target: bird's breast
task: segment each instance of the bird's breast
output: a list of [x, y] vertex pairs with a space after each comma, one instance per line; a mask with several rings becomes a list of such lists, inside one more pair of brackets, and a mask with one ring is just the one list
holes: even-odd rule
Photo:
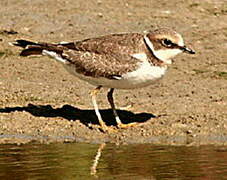
[[122, 80], [123, 79], [134, 88], [139, 87], [137, 88], [147, 86], [162, 78], [166, 72], [167, 68], [167, 66], [154, 66], [148, 62], [146, 61], [144, 62], [142, 62], [138, 69], [134, 71], [130, 72], [127, 73], [122, 76]]

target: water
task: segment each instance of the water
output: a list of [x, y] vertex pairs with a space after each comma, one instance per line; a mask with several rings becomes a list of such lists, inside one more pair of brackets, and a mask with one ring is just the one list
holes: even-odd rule
[[14, 145], [0, 145], [0, 179], [51, 179], [55, 180], [68, 179], [127, 179], [125, 180], [141, 179], [210, 179], [214, 180], [227, 179], [227, 147], [204, 146], [198, 147], [191, 147], [155, 146], [146, 144], [144, 145], [131, 145], [117, 146], [110, 144], [104, 144], [100, 145], [94, 144], [83, 144], [74, 143], [70, 144], [56, 144], [42, 145], [38, 144]]

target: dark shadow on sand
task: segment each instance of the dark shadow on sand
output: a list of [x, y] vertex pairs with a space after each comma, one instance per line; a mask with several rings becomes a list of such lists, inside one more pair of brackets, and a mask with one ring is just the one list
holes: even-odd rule
[[[24, 111], [28, 112], [34, 116], [41, 117], [62, 117], [68, 120], [74, 120], [72, 121], [78, 120], [87, 126], [89, 124], [98, 124], [98, 121], [94, 110], [81, 109], [74, 107], [70, 105], [65, 105], [59, 108], [54, 109], [51, 105], [38, 105], [28, 104], [28, 106], [20, 107], [10, 107], [0, 108], [0, 113], [9, 113], [17, 111]], [[129, 111], [123, 110], [118, 110], [119, 117], [121, 118], [122, 122], [126, 124], [134, 122], [136, 122], [140, 123], [145, 122], [150, 119], [155, 117], [155, 115], [148, 113], [141, 113], [135, 114]], [[116, 123], [111, 109], [101, 109], [100, 112], [102, 116], [103, 119], [107, 125], [116, 125]]]

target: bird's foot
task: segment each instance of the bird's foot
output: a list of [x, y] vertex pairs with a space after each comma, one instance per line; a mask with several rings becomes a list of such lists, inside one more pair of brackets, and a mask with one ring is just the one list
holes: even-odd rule
[[116, 132], [116, 128], [115, 128], [112, 126], [108, 126], [104, 124], [105, 125], [101, 125], [100, 128], [104, 133], [111, 133]]
[[123, 129], [125, 129], [131, 127], [137, 126], [139, 123], [135, 122], [127, 124], [119, 123], [118, 122], [117, 127]]

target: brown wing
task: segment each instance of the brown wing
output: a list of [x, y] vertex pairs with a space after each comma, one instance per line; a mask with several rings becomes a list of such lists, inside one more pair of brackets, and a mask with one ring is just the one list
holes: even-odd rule
[[83, 40], [84, 41], [75, 42], [75, 49], [80, 51], [84, 51], [93, 52], [99, 54], [132, 54], [141, 52], [141, 49], [144, 43], [143, 42], [143, 35], [136, 33], [131, 33], [127, 34], [113, 34], [95, 38]]
[[74, 42], [75, 46], [69, 50], [64, 50], [62, 55], [69, 60], [70, 64], [72, 63], [75, 67], [76, 72], [81, 73], [87, 76], [104, 77], [114, 79], [114, 78], [118, 79], [123, 74], [135, 70], [138, 65], [138, 60], [132, 57], [131, 55], [137, 53], [143, 52], [144, 50], [143, 35], [136, 33], [131, 33], [129, 34], [116, 34], [108, 35], [96, 38], [88, 39], [82, 41]]
[[[109, 54], [100, 54], [92, 52], [88, 52], [71, 50], [67, 50], [63, 52], [62, 56], [66, 59], [68, 60], [68, 65], [70, 65], [74, 67], [76, 72], [82, 74], [86, 76], [103, 77], [111, 79], [117, 79], [121, 78], [122, 74], [135, 70], [138, 65], [138, 60], [130, 56], [123, 56], [117, 55], [113, 56]], [[122, 60], [123, 58], [123, 62], [122, 64]]]

